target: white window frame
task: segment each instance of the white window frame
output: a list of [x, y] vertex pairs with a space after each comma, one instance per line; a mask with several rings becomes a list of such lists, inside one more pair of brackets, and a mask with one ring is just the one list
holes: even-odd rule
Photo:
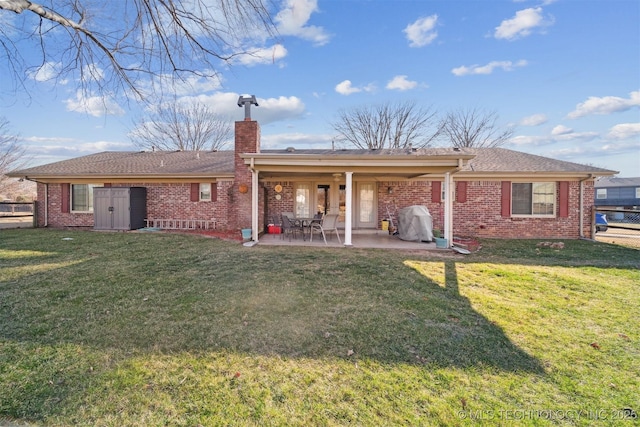
[[636, 187], [635, 190], [635, 197], [636, 199], [640, 199], [640, 187]]
[[605, 188], [597, 188], [596, 191], [596, 199], [601, 200], [607, 199], [607, 189]]
[[[100, 184], [70, 184], [70, 190], [69, 194], [70, 200], [70, 211], [73, 213], [80, 213], [93, 212], [93, 188], [103, 186]], [[81, 186], [86, 186], [86, 192], [85, 196], [88, 197], [82, 205], [87, 207], [89, 209], [75, 209], [75, 206], [80, 203], [76, 203], [76, 188]]]
[[[556, 218], [557, 200], [557, 182], [512, 182], [511, 189], [511, 207], [512, 217], [541, 218]], [[514, 213], [514, 190], [513, 192], [514, 185], [518, 185], [525, 184], [531, 185], [531, 202], [530, 213]], [[541, 213], [535, 213], [536, 195], [546, 196], [546, 200], [537, 203], [543, 203], [548, 204], [550, 200], [552, 204], [551, 214]], [[548, 193], [544, 194], [535, 191], [537, 186], [539, 188], [543, 186], [552, 186], [553, 190], [553, 194], [552, 195]]]
[[199, 183], [199, 201], [211, 201], [212, 199], [212, 184], [210, 183]]

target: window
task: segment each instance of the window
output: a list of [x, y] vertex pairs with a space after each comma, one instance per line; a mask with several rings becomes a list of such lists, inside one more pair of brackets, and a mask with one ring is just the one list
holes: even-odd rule
[[640, 198], [640, 187], [636, 187], [635, 190], [635, 197], [636, 199]]
[[301, 218], [308, 218], [312, 216], [311, 214], [312, 202], [310, 195], [311, 195], [311, 186], [308, 184], [298, 184], [295, 191], [295, 216]]
[[599, 199], [606, 199], [607, 197], [607, 189], [605, 188], [598, 188], [596, 194], [596, 198]]
[[210, 201], [212, 200], [211, 193], [211, 184], [209, 183], [200, 183], [199, 186], [199, 200], [202, 201]]
[[555, 183], [551, 182], [543, 182], [539, 183], [512, 183], [512, 215], [549, 216], [554, 216], [555, 211], [556, 187]]
[[93, 212], [93, 188], [99, 186], [95, 184], [71, 184], [71, 210], [75, 212]]

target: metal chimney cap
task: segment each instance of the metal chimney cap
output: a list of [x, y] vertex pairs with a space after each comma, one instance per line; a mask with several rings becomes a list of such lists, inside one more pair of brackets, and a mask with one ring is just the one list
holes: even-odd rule
[[255, 95], [250, 95], [244, 94], [246, 95], [240, 95], [237, 104], [240, 108], [241, 107], [248, 103], [248, 104], [258, 106], [257, 100]]

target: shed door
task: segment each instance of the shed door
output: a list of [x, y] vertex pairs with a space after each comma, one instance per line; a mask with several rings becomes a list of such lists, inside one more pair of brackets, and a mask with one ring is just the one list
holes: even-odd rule
[[112, 228], [119, 230], [130, 230], [130, 203], [129, 188], [111, 188], [111, 205], [113, 209], [112, 220]]
[[93, 199], [94, 219], [94, 228], [98, 230], [107, 230], [112, 229], [112, 216], [110, 213], [109, 209], [111, 205], [110, 194], [109, 189], [99, 188], [94, 188], [93, 194], [94, 200]]

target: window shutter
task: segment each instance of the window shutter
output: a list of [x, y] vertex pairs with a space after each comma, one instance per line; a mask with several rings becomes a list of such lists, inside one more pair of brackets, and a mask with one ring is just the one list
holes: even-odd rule
[[501, 215], [504, 217], [509, 217], [511, 213], [511, 181], [502, 181], [501, 190]]
[[217, 182], [212, 182], [211, 185], [211, 201], [213, 202], [217, 201]]
[[432, 181], [432, 202], [435, 203], [440, 203], [441, 201], [441, 194], [442, 192], [441, 187], [442, 183], [439, 181]]
[[467, 200], [467, 182], [465, 181], [460, 181], [456, 183], [456, 201], [460, 203], [465, 203]]
[[559, 216], [565, 218], [569, 216], [569, 181], [560, 181], [559, 184]]
[[190, 199], [192, 202], [196, 202], [199, 201], [199, 183], [193, 183], [191, 184], [190, 195]]
[[61, 186], [61, 212], [64, 213], [69, 213], [70, 211], [70, 184], [68, 183], [62, 183]]

